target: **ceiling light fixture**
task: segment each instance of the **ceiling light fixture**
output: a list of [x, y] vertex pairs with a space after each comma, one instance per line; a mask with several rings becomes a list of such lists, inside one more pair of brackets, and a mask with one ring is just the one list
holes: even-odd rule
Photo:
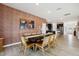
[[62, 20], [64, 18], [59, 18]]
[[48, 10], [48, 14], [50, 14], [52, 12]]
[[64, 18], [59, 18], [62, 20]]
[[38, 6], [40, 4], [38, 3], [34, 4]]

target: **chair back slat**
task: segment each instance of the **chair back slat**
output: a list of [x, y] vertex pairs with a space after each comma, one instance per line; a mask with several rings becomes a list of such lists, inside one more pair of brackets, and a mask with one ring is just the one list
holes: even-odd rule
[[21, 41], [23, 45], [23, 46], [27, 46], [26, 41], [24, 37], [21, 37]]
[[48, 45], [49, 41], [49, 36], [44, 38], [42, 46]]

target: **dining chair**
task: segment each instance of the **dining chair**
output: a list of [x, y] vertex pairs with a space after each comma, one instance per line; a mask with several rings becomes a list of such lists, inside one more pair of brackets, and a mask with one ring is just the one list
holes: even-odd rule
[[56, 46], [56, 42], [57, 38], [56, 40], [57, 36], [55, 34], [53, 36], [52, 34], [49, 38], [49, 47], [52, 48], [50, 47], [55, 47]]
[[27, 49], [33, 47], [33, 43], [29, 43], [27, 38], [26, 40], [25, 37], [24, 38], [22, 35], [21, 40], [23, 51], [24, 56], [25, 54]]
[[[44, 56], [46, 50], [48, 49], [48, 41], [48, 37], [45, 37], [42, 42], [39, 42], [34, 45], [36, 46], [35, 49], [36, 51], [38, 47], [40, 51], [41, 50]], [[45, 40], [46, 38], [47, 40]]]

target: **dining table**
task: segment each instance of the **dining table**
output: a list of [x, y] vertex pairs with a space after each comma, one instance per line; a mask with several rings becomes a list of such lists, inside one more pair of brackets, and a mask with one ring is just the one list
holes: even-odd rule
[[33, 43], [35, 47], [36, 42], [37, 43], [43, 44], [41, 43], [43, 43], [43, 39], [46, 37], [51, 36], [49, 35], [53, 35], [53, 33], [48, 33], [44, 34], [39, 34], [31, 35], [27, 35], [23, 36], [26, 38], [24, 39], [29, 41], [26, 43]]
[[36, 43], [37, 42], [42, 41], [43, 38], [54, 34], [52, 33], [48, 33], [44, 34], [41, 34], [29, 35], [24, 36], [26, 40], [27, 40], [32, 43]]

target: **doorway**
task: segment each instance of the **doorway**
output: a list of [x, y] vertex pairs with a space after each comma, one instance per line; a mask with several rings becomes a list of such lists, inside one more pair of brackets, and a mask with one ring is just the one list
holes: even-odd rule
[[64, 24], [62, 23], [58, 23], [57, 26], [57, 32], [59, 35], [63, 35], [64, 31]]

